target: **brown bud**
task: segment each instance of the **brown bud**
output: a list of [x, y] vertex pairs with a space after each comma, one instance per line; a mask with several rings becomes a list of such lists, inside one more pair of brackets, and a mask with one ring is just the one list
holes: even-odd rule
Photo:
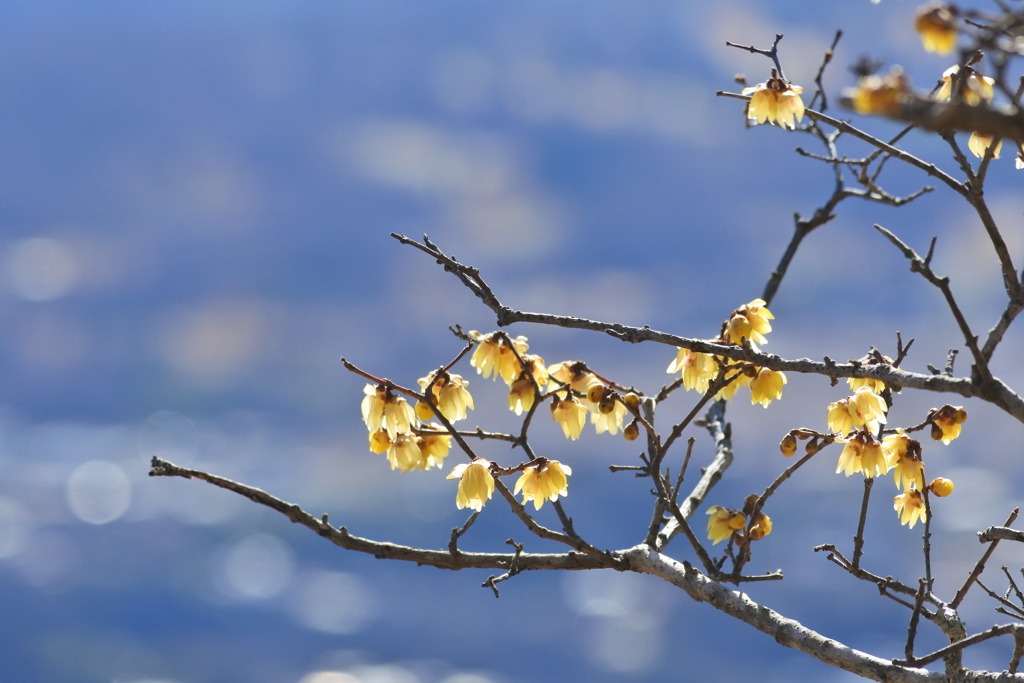
[[780, 444], [780, 449], [783, 455], [787, 457], [791, 457], [796, 453], [797, 445], [796, 437], [791, 432], [783, 438]]
[[639, 437], [640, 432], [640, 428], [637, 420], [632, 420], [623, 430], [623, 435], [626, 440], [633, 441]]
[[623, 401], [628, 408], [634, 411], [639, 409], [640, 403], [640, 398], [637, 394], [633, 392], [629, 392], [623, 397]]
[[943, 436], [942, 429], [936, 424], [932, 422], [930, 433], [932, 439], [937, 441], [942, 440]]
[[610, 414], [615, 408], [617, 396], [613, 393], [608, 393], [600, 400], [599, 407], [600, 414]]
[[747, 365], [742, 370], [743, 374], [747, 377], [752, 378], [756, 377], [760, 369], [752, 365]]
[[816, 453], [821, 449], [821, 445], [816, 437], [807, 442], [805, 449], [806, 453], [812, 455]]

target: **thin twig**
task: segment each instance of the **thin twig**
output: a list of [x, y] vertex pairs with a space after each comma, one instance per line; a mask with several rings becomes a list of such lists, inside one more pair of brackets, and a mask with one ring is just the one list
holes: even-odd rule
[[[957, 592], [954, 598], [949, 604], [952, 609], [956, 609], [964, 599], [971, 586], [979, 577], [985, 568], [985, 564], [999, 543], [1000, 538], [994, 538], [983, 555], [976, 564], [967, 579]], [[1019, 508], [1014, 508], [1004, 524], [1004, 527], [1009, 526], [1017, 517], [1019, 512]]]
[[860, 560], [863, 554], [864, 536], [864, 532], [870, 495], [874, 480], [874, 478], [865, 478], [864, 485], [864, 490], [857, 532], [854, 538], [854, 546], [852, 566], [854, 569], [858, 569], [860, 564]]

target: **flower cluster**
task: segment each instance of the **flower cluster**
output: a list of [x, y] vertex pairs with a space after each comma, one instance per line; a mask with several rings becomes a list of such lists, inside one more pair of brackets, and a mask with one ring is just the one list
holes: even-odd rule
[[852, 396], [828, 405], [828, 425], [833, 432], [844, 435], [855, 428], [864, 429], [872, 434], [877, 433], [880, 424], [885, 424], [887, 408], [885, 401], [881, 396], [873, 392], [871, 388], [866, 386], [860, 386]]
[[[445, 419], [451, 422], [466, 419], [467, 415], [467, 409], [474, 409], [473, 399], [467, 389], [468, 382], [459, 375], [436, 370], [423, 378], [419, 379], [418, 383], [425, 395], [438, 409]], [[433, 414], [427, 406], [425, 412], [428, 416]], [[417, 412], [422, 416], [418, 405]]]
[[[693, 389], [705, 394], [723, 369], [730, 382], [718, 391], [716, 399], [732, 399], [741, 387], [748, 386], [751, 392], [751, 402], [766, 407], [774, 400], [781, 398], [783, 385], [788, 381], [784, 373], [744, 363], [729, 364], [727, 360], [708, 354], [680, 348], [675, 359], [667, 368], [668, 373], [681, 372], [683, 386], [688, 390]], [[742, 345], [745, 340], [757, 351], [757, 345], [768, 343], [765, 335], [772, 331], [770, 320], [774, 319], [764, 300], [756, 299], [733, 311], [728, 320], [723, 323], [720, 337], [714, 342], [725, 345]]]
[[856, 87], [848, 92], [854, 109], [858, 114], [879, 114], [885, 116], [895, 116], [900, 113], [909, 94], [909, 84], [908, 80], [900, 67], [896, 66], [892, 68], [889, 74], [883, 76], [877, 75], [869, 75], [860, 78]]
[[[369, 431], [369, 449], [375, 453], [386, 453], [391, 468], [406, 472], [416, 469], [424, 470], [441, 466], [450, 449], [450, 436], [445, 433], [440, 425], [432, 424], [418, 428], [419, 434], [413, 432], [418, 423], [416, 412], [405, 399], [383, 384], [377, 385], [367, 384], [364, 388], [364, 398], [361, 404], [363, 419]], [[469, 406], [473, 405], [470, 397]]]
[[712, 506], [706, 513], [709, 517], [707, 527], [708, 538], [715, 546], [722, 541], [728, 540], [737, 545], [741, 545], [745, 536], [752, 541], [760, 540], [772, 532], [772, 521], [767, 515], [759, 511], [748, 528], [748, 521], [758, 498], [758, 494], [751, 494], [746, 499], [742, 510], [730, 509], [719, 506]]
[[805, 108], [800, 95], [803, 91], [802, 87], [791, 84], [778, 77], [773, 68], [771, 77], [766, 81], [755, 86], [746, 88], [742, 91], [742, 95], [749, 95], [750, 99], [747, 108], [747, 118], [753, 125], [766, 123], [777, 124], [784, 128], [795, 129], [795, 123], [802, 120]]
[[961, 431], [961, 425], [967, 420], [967, 411], [960, 407], [946, 405], [941, 408], [930, 410], [929, 419], [932, 423], [931, 436], [934, 440], [940, 440], [947, 445], [959, 436]]

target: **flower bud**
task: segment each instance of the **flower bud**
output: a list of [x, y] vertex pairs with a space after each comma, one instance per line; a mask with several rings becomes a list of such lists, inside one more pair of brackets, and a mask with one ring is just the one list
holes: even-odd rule
[[750, 378], [754, 378], [758, 375], [759, 369], [752, 365], [746, 365], [742, 370], [743, 375]]
[[734, 530], [738, 530], [743, 529], [746, 525], [746, 515], [739, 511], [733, 511], [729, 519], [728, 524], [729, 527]]
[[433, 418], [434, 414], [429, 405], [422, 401], [418, 401], [415, 407], [416, 416], [421, 420], [429, 420]]
[[821, 445], [816, 437], [808, 442], [805, 447], [806, 454], [812, 455], [816, 453], [821, 449]]
[[640, 403], [640, 398], [637, 394], [633, 392], [629, 392], [623, 397], [623, 401], [629, 409], [634, 411], [638, 410]]
[[929, 491], [934, 495], [940, 497], [944, 497], [949, 495], [953, 492], [954, 484], [951, 480], [940, 477], [938, 477], [929, 484]]
[[756, 541], [761, 540], [767, 533], [764, 527], [760, 525], [754, 525], [750, 530], [749, 534], [750, 540]]
[[959, 407], [955, 409], [953, 417], [954, 421], [958, 424], [961, 424], [966, 421], [967, 417], [968, 417], [967, 412], [964, 408]]
[[634, 441], [640, 436], [640, 428], [637, 420], [632, 420], [623, 430], [623, 435], [627, 441]]
[[796, 437], [791, 432], [783, 438], [780, 444], [780, 449], [783, 455], [787, 457], [791, 457], [796, 453], [797, 445]]
[[587, 399], [593, 403], [601, 403], [607, 392], [607, 388], [604, 384], [596, 383], [587, 390]]
[[943, 439], [943, 432], [941, 428], [936, 424], [932, 423], [930, 431], [931, 437], [934, 440], [938, 441]]
[[616, 397], [614, 393], [608, 393], [600, 400], [599, 407], [600, 414], [609, 414], [615, 409], [616, 401]]

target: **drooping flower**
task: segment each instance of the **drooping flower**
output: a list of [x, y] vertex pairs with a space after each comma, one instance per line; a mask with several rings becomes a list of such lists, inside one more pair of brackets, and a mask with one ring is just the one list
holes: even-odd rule
[[919, 8], [915, 22], [915, 27], [920, 35], [925, 51], [943, 55], [951, 53], [956, 46], [958, 32], [954, 13], [950, 7], [944, 3], [934, 2]]
[[746, 317], [750, 323], [753, 336], [753, 340], [761, 344], [767, 343], [766, 337], [762, 336], [773, 330], [769, 321], [775, 318], [766, 307], [766, 302], [761, 299], [756, 299], [737, 309], [737, 313]]
[[[994, 136], [984, 135], [973, 131], [968, 141], [968, 148], [977, 158], [984, 158], [987, 152], [995, 140]], [[991, 155], [993, 159], [999, 159], [1002, 146], [1002, 138], [995, 143], [995, 147]]]
[[366, 384], [364, 388], [364, 397], [361, 406], [364, 421], [368, 429], [372, 432], [382, 429], [386, 430], [389, 439], [393, 441], [397, 434], [408, 434], [416, 419], [414, 411], [405, 399], [391, 391], [384, 385]]
[[854, 109], [858, 114], [871, 115], [896, 116], [901, 112], [910, 91], [908, 80], [900, 67], [894, 66], [888, 75], [870, 75], [859, 78], [856, 88], [848, 92]]
[[960, 407], [947, 405], [939, 409], [932, 409], [931, 414], [932, 423], [931, 435], [934, 440], [940, 440], [947, 445], [960, 435], [962, 423], [967, 420], [967, 411]]
[[849, 410], [849, 398], [829, 404], [827, 407], [828, 412], [827, 419], [830, 430], [841, 435], [845, 435], [854, 428], [853, 419]]
[[708, 534], [708, 539], [713, 541], [715, 546], [722, 541], [727, 540], [737, 531], [743, 529], [746, 525], [747, 517], [742, 511], [732, 510], [719, 506], [712, 506], [706, 513], [709, 517], [707, 528]]
[[533, 500], [535, 509], [540, 510], [545, 500], [556, 501], [559, 496], [567, 496], [567, 476], [572, 474], [571, 468], [554, 460], [549, 460], [541, 464], [525, 468], [515, 486], [514, 493], [518, 494], [522, 490], [524, 497], [523, 502], [524, 506], [528, 501]]
[[702, 394], [706, 393], [712, 380], [718, 375], [718, 362], [711, 355], [680, 348], [677, 353], [677, 357], [670, 365], [666, 371], [671, 374], [680, 371], [684, 387], [688, 390], [695, 389]]
[[772, 77], [762, 83], [744, 89], [741, 94], [751, 96], [747, 108], [747, 118], [752, 124], [775, 123], [784, 128], [795, 129], [795, 123], [802, 120], [805, 108], [800, 95], [803, 91], [802, 87], [788, 83], [777, 76], [772, 69]]
[[392, 469], [399, 469], [402, 473], [418, 468], [422, 469], [421, 465], [422, 453], [415, 436], [411, 434], [399, 434], [393, 440], [387, 452], [387, 456]]
[[485, 335], [470, 330], [469, 335], [478, 345], [471, 358], [470, 363], [485, 379], [493, 375], [495, 379], [500, 375], [508, 385], [516, 379], [523, 370], [513, 351], [513, 347], [521, 355], [528, 351], [527, 337], [519, 336], [511, 340], [511, 345], [502, 332], [495, 332]]
[[591, 422], [595, 427], [597, 435], [608, 432], [614, 435], [622, 428], [623, 422], [628, 410], [622, 401], [616, 399], [614, 395], [610, 394], [603, 399], [598, 405], [598, 410], [591, 410]]
[[921, 459], [921, 446], [918, 441], [910, 438], [903, 430], [899, 430], [895, 435], [886, 436], [883, 440], [883, 448], [889, 468], [894, 468], [894, 480], [897, 487], [907, 489], [913, 487], [921, 491], [924, 487], [924, 464]]
[[[994, 95], [993, 86], [995, 82], [993, 78], [984, 76], [971, 68], [967, 75], [961, 81], [961, 98], [964, 103], [974, 106], [984, 102], [991, 102]], [[936, 101], [947, 101], [951, 98], [953, 77], [959, 73], [960, 65], [954, 65], [946, 70], [943, 74], [942, 80], [943, 84], [935, 96]]]
[[911, 488], [894, 497], [894, 509], [900, 514], [901, 524], [905, 525], [909, 523], [909, 527], [913, 528], [919, 519], [923, 521], [927, 518], [925, 503], [921, 492], [913, 488]]
[[372, 453], [385, 453], [391, 446], [391, 441], [386, 430], [381, 429], [370, 433], [369, 434], [369, 447]]
[[601, 381], [589, 370], [583, 361], [564, 361], [547, 367], [549, 378], [549, 391], [564, 385], [569, 385], [573, 391], [586, 395], [591, 386]]
[[929, 485], [928, 488], [931, 493], [939, 497], [945, 497], [951, 494], [954, 489], [954, 483], [949, 479], [938, 477], [933, 480]]
[[869, 431], [873, 433], [877, 432], [879, 424], [885, 424], [887, 420], [886, 416], [887, 406], [884, 399], [866, 387], [861, 387], [848, 400], [848, 411], [855, 427], [864, 427]]
[[782, 393], [782, 387], [788, 382], [783, 372], [774, 371], [767, 368], [760, 368], [756, 377], [750, 381], [751, 400], [752, 404], [760, 403], [765, 409], [774, 399], [781, 399]]
[[529, 411], [535, 401], [536, 396], [533, 383], [526, 376], [522, 376], [511, 384], [508, 399], [509, 408], [519, 415]]
[[458, 478], [459, 480], [456, 502], [458, 509], [468, 508], [479, 511], [492, 496], [495, 486], [494, 479], [490, 472], [490, 461], [479, 458], [469, 463], [460, 464], [455, 466], [446, 479]]
[[430, 423], [429, 427], [433, 428], [438, 433], [432, 433], [425, 431], [421, 431], [417, 444], [421, 452], [419, 469], [428, 470], [434, 467], [440, 468], [449, 452], [452, 438], [450, 434], [442, 433], [442, 426]]
[[474, 409], [474, 403], [472, 397], [466, 388], [469, 384], [460, 375], [446, 373], [438, 375], [439, 371], [435, 371], [417, 381], [423, 392], [430, 394], [442, 415], [451, 422], [467, 418], [467, 409]]
[[875, 440], [871, 435], [864, 432], [860, 432], [848, 439], [837, 438], [836, 442], [846, 443], [838, 462], [836, 473], [843, 472], [847, 477], [856, 472], [862, 472], [866, 478], [872, 478], [878, 475], [885, 474], [889, 468], [881, 443]]
[[566, 438], [578, 439], [585, 423], [587, 411], [586, 407], [570, 393], [566, 398], [561, 399], [556, 395], [552, 397], [551, 408], [552, 417], [562, 428]]

